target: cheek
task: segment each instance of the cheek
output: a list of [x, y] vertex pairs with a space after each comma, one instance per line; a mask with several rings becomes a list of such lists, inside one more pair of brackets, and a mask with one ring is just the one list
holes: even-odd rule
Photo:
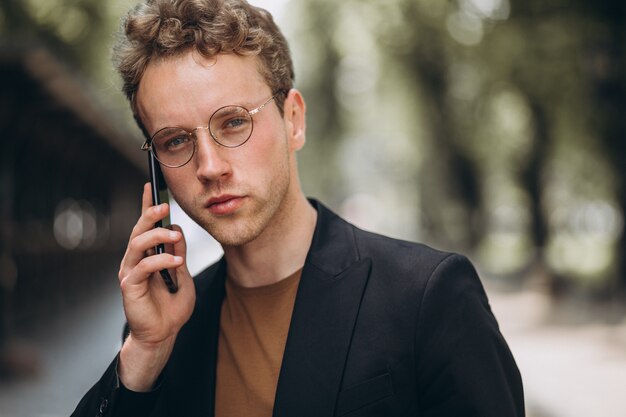
[[242, 158], [238, 162], [239, 169], [249, 170], [260, 174], [267, 173], [282, 169], [289, 156], [289, 150], [284, 130], [269, 132], [259, 132], [259, 136], [251, 138], [250, 146], [241, 153]]
[[194, 174], [190, 171], [188, 174], [185, 169], [182, 167], [176, 169], [181, 171], [169, 172], [164, 172], [164, 177], [169, 190], [174, 199], [178, 201], [185, 198], [184, 192], [185, 184], [189, 184], [189, 176]]

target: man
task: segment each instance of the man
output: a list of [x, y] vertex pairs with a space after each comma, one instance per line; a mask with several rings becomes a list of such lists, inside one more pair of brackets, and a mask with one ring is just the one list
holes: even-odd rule
[[[170, 192], [184, 210], [223, 245], [224, 258], [192, 279], [185, 265], [185, 240], [179, 228], [169, 230], [153, 226], [168, 214], [168, 205], [152, 206], [149, 185], [144, 188], [142, 213], [132, 234], [118, 275], [129, 331], [118, 357], [76, 408], [74, 416], [324, 416], [523, 416], [524, 408], [520, 374], [502, 337], [474, 269], [463, 257], [361, 231], [340, 219], [315, 200], [307, 201], [300, 188], [295, 154], [305, 143], [305, 101], [293, 85], [293, 69], [286, 42], [268, 13], [241, 0], [149, 0], [131, 12], [125, 23], [125, 37], [117, 51], [124, 87], [136, 117], [160, 165]], [[172, 270], [179, 284], [178, 292], [170, 295], [159, 274], [162, 269]], [[173, 245], [173, 254], [154, 255], [153, 247], [160, 243]]]

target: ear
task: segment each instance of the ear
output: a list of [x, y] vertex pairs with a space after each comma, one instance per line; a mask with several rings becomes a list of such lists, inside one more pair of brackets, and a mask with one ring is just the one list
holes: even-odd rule
[[287, 136], [291, 149], [295, 151], [300, 150], [304, 145], [306, 137], [306, 119], [305, 121], [306, 105], [304, 99], [299, 91], [291, 88], [284, 103], [284, 118]]

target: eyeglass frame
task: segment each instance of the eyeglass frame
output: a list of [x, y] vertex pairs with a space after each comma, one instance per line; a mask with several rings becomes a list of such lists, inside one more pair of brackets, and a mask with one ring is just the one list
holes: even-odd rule
[[[206, 129], [214, 142], [220, 146], [231, 149], [239, 147], [247, 143], [251, 136], [254, 128], [254, 123], [253, 116], [257, 114], [281, 93], [280, 91], [274, 94], [268, 99], [256, 108], [249, 110], [244, 106], [240, 105], [225, 105], [215, 110], [211, 115], [206, 126], [199, 126], [194, 128], [190, 131], [180, 126], [169, 127], [164, 127], [158, 130], [148, 139], [144, 143], [139, 150], [146, 151], [151, 151], [156, 159], [160, 164], [170, 168], [179, 168], [184, 166], [192, 160], [197, 148], [197, 142], [198, 138], [195, 132], [200, 129]], [[214, 134], [211, 130], [210, 125], [212, 118], [220, 111], [229, 107], [236, 107], [243, 108], [250, 116], [251, 125], [248, 137], [239, 144], [232, 146], [225, 145], [218, 141]], [[156, 153], [153, 149], [152, 144], [154, 137], [162, 131], [167, 129], [180, 129], [188, 134], [193, 142], [193, 151], [190, 155], [188, 160], [179, 165], [170, 165], [166, 164], [159, 159]]]

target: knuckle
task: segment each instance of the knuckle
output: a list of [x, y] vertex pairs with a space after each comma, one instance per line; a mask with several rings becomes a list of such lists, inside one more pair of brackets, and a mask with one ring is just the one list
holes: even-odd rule
[[152, 257], [147, 257], [145, 258], [144, 258], [139, 262], [135, 268], [138, 272], [143, 273], [149, 272], [150, 266], [151, 266], [153, 262], [151, 258], [154, 258]]
[[131, 239], [128, 246], [128, 250], [131, 251], [135, 251], [139, 250], [140, 246], [140, 243], [139, 236], [135, 236], [135, 237]]
[[123, 294], [125, 291], [129, 284], [127, 279], [122, 279], [120, 282], [120, 288]]
[[154, 221], [158, 219], [159, 217], [159, 206], [150, 206], [146, 211], [145, 216], [149, 218], [149, 220]]
[[141, 218], [140, 221], [133, 226], [131, 233], [131, 237], [136, 235], [140, 233], [141, 230], [140, 225]]
[[128, 250], [124, 255], [124, 256], [120, 264], [118, 271], [118, 277], [121, 281], [125, 275], [125, 272], [126, 268], [125, 268], [127, 256], [128, 256]]
[[120, 266], [118, 273], [118, 278], [120, 281], [124, 279], [128, 274], [128, 268], [127, 268], [125, 263], [123, 261], [122, 264]]
[[140, 223], [149, 222], [151, 219], [152, 207], [148, 207], [142, 214], [140, 218]]
[[139, 262], [135, 268], [135, 271], [143, 275], [148, 275], [154, 273], [160, 269], [160, 261], [161, 255], [155, 255], [144, 258]]

